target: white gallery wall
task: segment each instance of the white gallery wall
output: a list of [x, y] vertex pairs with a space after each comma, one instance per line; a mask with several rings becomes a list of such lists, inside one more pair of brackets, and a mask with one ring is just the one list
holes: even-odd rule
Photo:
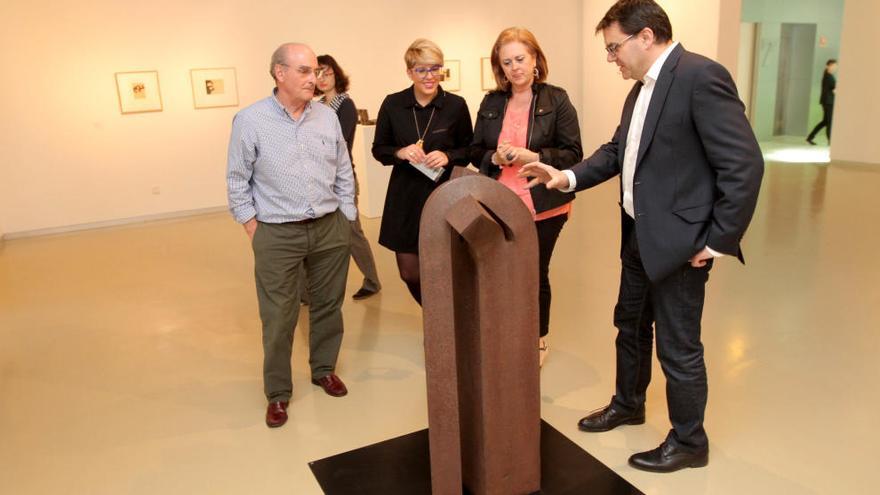
[[[433, 39], [443, 48], [447, 59], [461, 60], [462, 94], [475, 114], [483, 93], [480, 89], [480, 57], [487, 56], [499, 30], [514, 25], [526, 25], [536, 34], [550, 60], [550, 81], [568, 89], [576, 107], [580, 108], [582, 65], [581, 1], [555, 0], [549, 2], [452, 0], [417, 5], [403, 0], [362, 1], [340, 0], [322, 7], [314, 2], [217, 0], [181, 2], [166, 0], [137, 4], [105, 0], [75, 2], [1, 2], [0, 7], [0, 65], [4, 73], [0, 81], [0, 136], [3, 152], [0, 189], [0, 234], [13, 235], [49, 229], [220, 207], [225, 205], [226, 146], [232, 117], [238, 109], [271, 93], [272, 81], [268, 73], [269, 54], [283, 41], [302, 41], [311, 44], [318, 53], [332, 53], [351, 75], [353, 99], [374, 117], [384, 96], [408, 86], [402, 55], [409, 43], [418, 36]], [[241, 107], [194, 110], [188, 70], [190, 68], [236, 67]], [[158, 70], [164, 108], [163, 112], [120, 115], [114, 76], [115, 71]]]
[[877, 62], [880, 52], [880, 41], [875, 34], [877, 21], [880, 17], [880, 3], [876, 0], [845, 0], [838, 77], [834, 110], [831, 155], [833, 160], [880, 164], [880, 120], [876, 119], [880, 112], [880, 100], [877, 96], [877, 89], [880, 78], [880, 66]]
[[[225, 166], [227, 141], [232, 116], [242, 107], [269, 94], [273, 84], [267, 72], [270, 52], [282, 41], [305, 41], [321, 53], [333, 53], [352, 77], [352, 97], [374, 117], [384, 96], [407, 86], [402, 57], [405, 47], [418, 36], [436, 40], [450, 59], [461, 61], [461, 91], [474, 115], [482, 97], [479, 58], [487, 55], [499, 30], [520, 24], [534, 31], [550, 59], [550, 81], [567, 89], [580, 115], [585, 150], [588, 154], [612, 135], [631, 81], [623, 81], [614, 66], [606, 62], [601, 36], [593, 36], [594, 27], [611, 4], [612, 0], [482, 1], [455, 0], [417, 5], [401, 0], [366, 2], [339, 0], [327, 11], [308, 3], [271, 0], [255, 4], [241, 0], [176, 2], [159, 0], [147, 6], [99, 0], [75, 3], [0, 2], [0, 109], [0, 143], [4, 152], [0, 165], [0, 235], [24, 235], [64, 228], [222, 208], [225, 204]], [[862, 136], [875, 134], [880, 124], [863, 116], [876, 114], [880, 100], [868, 98], [880, 70], [873, 61], [880, 42], [861, 35], [872, 30], [867, 23], [880, 15], [880, 5], [874, 0], [846, 0], [833, 154], [834, 159], [880, 163], [880, 140], [862, 140]], [[742, 0], [660, 0], [673, 22], [674, 36], [688, 49], [716, 59], [735, 72]], [[125, 115], [119, 113], [114, 75], [115, 71], [158, 70], [164, 107], [163, 112]], [[191, 68], [236, 67], [240, 107], [194, 110], [189, 72]]]
[[[587, 156], [600, 145], [610, 140], [619, 122], [624, 101], [635, 81], [623, 81], [616, 65], [608, 62], [601, 33], [593, 35], [595, 28], [613, 2], [586, 0], [583, 7], [583, 31], [584, 72], [581, 117], [584, 151]], [[658, 0], [668, 15], [673, 26], [673, 38], [681, 43], [688, 50], [718, 60], [734, 73], [736, 66], [736, 50], [727, 48], [732, 44], [738, 46], [739, 26], [739, 0]], [[724, 34], [720, 57], [719, 48], [720, 32]], [[722, 18], [722, 11], [727, 15]]]

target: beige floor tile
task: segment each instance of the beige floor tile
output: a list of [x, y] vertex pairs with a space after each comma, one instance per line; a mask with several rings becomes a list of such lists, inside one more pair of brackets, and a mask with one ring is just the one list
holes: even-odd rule
[[[288, 425], [271, 431], [263, 423], [260, 338], [250, 250], [241, 229], [227, 215], [209, 215], [191, 219], [7, 242], [0, 256], [0, 494], [241, 494], [272, 490], [303, 495], [321, 493], [306, 462], [424, 428], [427, 424], [420, 312], [397, 277], [392, 253], [374, 244], [384, 289], [377, 297], [344, 305], [346, 332], [338, 371], [351, 389], [347, 398], [329, 398], [308, 382], [305, 313], [301, 314], [294, 354], [295, 388]], [[617, 291], [619, 236], [616, 181], [579, 195], [572, 219], [563, 231], [551, 268], [554, 294], [549, 357], [542, 373], [542, 417], [648, 494], [830, 494], [875, 493], [872, 453], [880, 438], [873, 424], [880, 406], [880, 287], [880, 230], [873, 216], [880, 208], [880, 168], [836, 163], [829, 165], [768, 165], [758, 211], [744, 245], [746, 267], [729, 258], [717, 262], [709, 283], [703, 330], [711, 389], [706, 423], [712, 446], [710, 467], [667, 475], [640, 473], [625, 465], [629, 454], [656, 446], [668, 430], [662, 373], [657, 365], [649, 395], [647, 424], [596, 435], [576, 431], [576, 420], [609, 400], [614, 382], [612, 309]], [[347, 294], [359, 288], [360, 276], [352, 264]], [[376, 240], [379, 220], [363, 220], [369, 238]]]

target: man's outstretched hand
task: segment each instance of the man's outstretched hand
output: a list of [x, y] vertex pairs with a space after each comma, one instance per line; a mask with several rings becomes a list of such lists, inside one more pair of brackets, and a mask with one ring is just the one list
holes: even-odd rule
[[547, 189], [553, 189], [562, 190], [567, 189], [570, 185], [568, 177], [565, 173], [549, 165], [539, 162], [532, 162], [523, 166], [517, 174], [521, 177], [532, 177], [525, 188], [531, 188], [539, 184], [545, 184]]

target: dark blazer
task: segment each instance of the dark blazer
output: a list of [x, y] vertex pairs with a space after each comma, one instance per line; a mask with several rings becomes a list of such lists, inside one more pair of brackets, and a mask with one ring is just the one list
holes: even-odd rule
[[[558, 169], [566, 169], [579, 162], [583, 155], [579, 126], [576, 111], [562, 88], [539, 82], [532, 87], [535, 95], [529, 117], [528, 138], [528, 149], [539, 153], [541, 161]], [[484, 174], [496, 179], [500, 174], [500, 168], [491, 162], [491, 156], [497, 147], [507, 104], [511, 95], [509, 91], [492, 91], [485, 96], [479, 108], [471, 150], [471, 162]], [[573, 200], [574, 194], [561, 192], [540, 187], [529, 190], [537, 213], [558, 207]]]
[[821, 90], [820, 103], [823, 105], [834, 105], [835, 97], [834, 90], [836, 86], [836, 80], [835, 76], [826, 70], [823, 75]]
[[[719, 64], [705, 57], [688, 52], [679, 44], [671, 53], [660, 72], [647, 113], [641, 138], [633, 183], [634, 220], [621, 209], [624, 242], [631, 228], [635, 229], [644, 268], [652, 282], [661, 280], [683, 265], [696, 253], [707, 246], [722, 253], [738, 256], [743, 262], [740, 243], [755, 209], [763, 172], [763, 158], [730, 74]], [[642, 83], [637, 82], [626, 99], [620, 123], [611, 141], [601, 147], [589, 158], [573, 167], [577, 191], [594, 186], [621, 173], [628, 131], [635, 103]]]

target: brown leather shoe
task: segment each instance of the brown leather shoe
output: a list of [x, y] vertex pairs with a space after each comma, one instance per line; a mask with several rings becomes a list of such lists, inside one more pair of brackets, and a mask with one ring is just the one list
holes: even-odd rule
[[274, 402], [270, 402], [267, 408], [266, 415], [266, 425], [271, 428], [279, 427], [285, 424], [288, 418], [286, 410], [289, 403], [288, 401], [276, 401]]
[[321, 387], [328, 395], [336, 397], [346, 396], [347, 392], [347, 388], [340, 378], [336, 375], [331, 373], [331, 374], [325, 376], [317, 379], [312, 379], [312, 383]]

